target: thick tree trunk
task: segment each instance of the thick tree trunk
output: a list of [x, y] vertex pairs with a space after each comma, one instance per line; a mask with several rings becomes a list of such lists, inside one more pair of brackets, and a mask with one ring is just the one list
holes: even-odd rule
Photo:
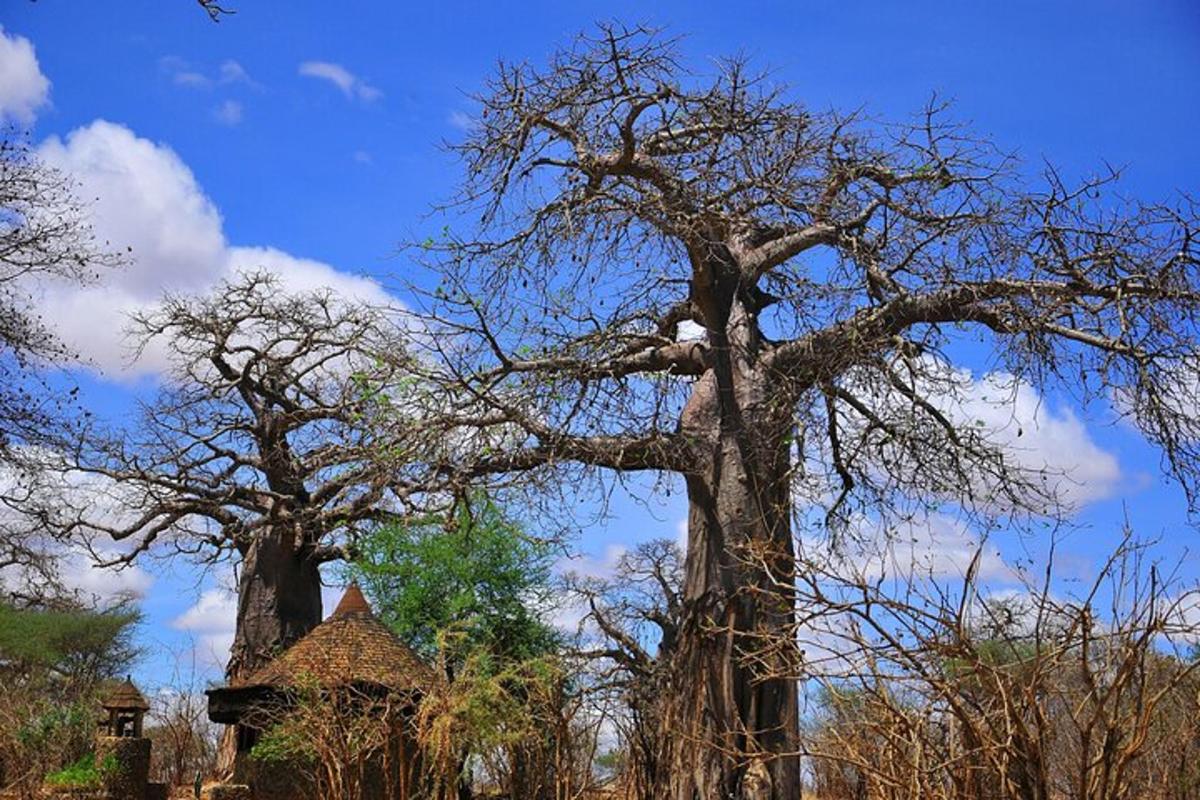
[[231, 659], [227, 668], [227, 677], [231, 680], [245, 676], [262, 666], [319, 624], [322, 617], [321, 584], [318, 564], [305, 549], [295, 548], [293, 530], [285, 529], [256, 539], [244, 557], [239, 583], [237, 625]]
[[799, 738], [792, 587], [794, 564], [791, 518], [789, 438], [794, 408], [756, 363], [756, 327], [751, 314], [740, 320], [735, 316], [729, 327], [740, 325], [750, 335], [735, 336], [715, 368], [698, 381], [681, 419], [681, 429], [695, 449], [695, 468], [686, 476], [689, 504], [689, 528], [683, 618], [677, 650], [671, 665], [671, 708], [664, 716], [662, 734], [668, 785], [659, 795], [676, 800], [795, 800], [800, 797]]
[[[230, 659], [226, 669], [226, 680], [231, 683], [251, 674], [319, 624], [322, 618], [321, 584], [319, 566], [306, 549], [296, 549], [294, 532], [291, 526], [279, 526], [269, 534], [258, 537], [244, 554], [238, 588], [238, 604], [235, 638]], [[218, 774], [229, 774], [232, 770], [236, 746], [234, 727], [230, 725], [223, 734], [218, 755]]]

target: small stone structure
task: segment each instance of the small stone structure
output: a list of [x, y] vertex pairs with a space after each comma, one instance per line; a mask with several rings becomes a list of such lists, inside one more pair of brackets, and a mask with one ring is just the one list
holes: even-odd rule
[[[433, 671], [374, 615], [357, 585], [350, 585], [332, 615], [265, 666], [233, 685], [208, 690], [210, 720], [236, 726], [237, 751], [232, 780], [250, 787], [252, 800], [306, 800], [314, 795], [312, 787], [305, 784], [302, 772], [285, 763], [264, 763], [252, 757], [251, 751], [262, 733], [254, 723], [262, 720], [261, 708], [286, 708], [299, 679], [315, 681], [322, 691], [344, 691], [406, 697], [408, 715], [414, 712], [421, 697], [436, 679]], [[398, 735], [385, 762], [393, 766], [386, 769], [377, 764], [370, 767], [372, 778], [364, 796], [369, 799], [414, 797], [420, 757], [410, 733]]]
[[[168, 788], [165, 784], [149, 782], [151, 742], [143, 736], [143, 719], [150, 706], [128, 677], [103, 696], [100, 703], [107, 716], [101, 723], [95, 739], [94, 760], [102, 775], [99, 786], [77, 786], [45, 784], [39, 793], [42, 797], [54, 800], [168, 800]], [[14, 796], [0, 790], [0, 800], [16, 800]]]
[[145, 800], [150, 765], [151, 743], [149, 739], [128, 737], [98, 736], [96, 740], [95, 755], [97, 765], [113, 764], [112, 769], [103, 770], [102, 781], [106, 795], [114, 799], [129, 800]]
[[143, 719], [150, 706], [128, 677], [102, 700], [102, 707], [109, 715], [96, 739], [95, 758], [97, 765], [113, 764], [112, 769], [104, 771], [102, 780], [105, 795], [114, 800], [145, 800], [150, 766], [151, 742], [143, 736]]

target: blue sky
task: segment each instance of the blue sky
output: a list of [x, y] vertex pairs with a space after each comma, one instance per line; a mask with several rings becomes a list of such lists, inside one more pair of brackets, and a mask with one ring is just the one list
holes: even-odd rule
[[[1126, 168], [1123, 191], [1149, 200], [1200, 187], [1200, 160], [1194, 153], [1200, 119], [1200, 6], [1192, 2], [897, 2], [400, 4], [379, 2], [299, 3], [276, 0], [227, 0], [239, 13], [213, 25], [192, 0], [147, 0], [119, 4], [58, 0], [0, 0], [5, 42], [29, 41], [49, 89], [24, 112], [13, 110], [15, 86], [29, 77], [18, 53], [0, 61], [0, 110], [26, 119], [49, 160], [75, 172], [96, 199], [100, 230], [117, 240], [132, 239], [140, 263], [115, 285], [84, 295], [47, 292], [48, 308], [98, 364], [84, 379], [91, 403], [114, 415], [154, 382], [154, 359], [130, 370], [116, 348], [121, 313], [169, 288], [201, 289], [229, 269], [267, 261], [301, 287], [321, 282], [371, 297], [394, 275], [410, 269], [396, 245], [442, 227], [428, 209], [452, 191], [459, 173], [440, 142], [456, 139], [473, 109], [467, 94], [486, 78], [498, 58], [537, 61], [598, 18], [661, 25], [684, 37], [683, 50], [698, 70], [714, 55], [749, 53], [812, 107], [858, 108], [892, 119], [917, 113], [933, 92], [956, 101], [956, 116], [1020, 155], [1033, 171], [1045, 157], [1072, 175], [1087, 174], [1106, 162]], [[1160, 484], [1158, 456], [1102, 409], [1081, 410], [1054, 396], [1031, 399], [1030, 414], [1041, 415], [1048, 449], [1080, 447], [1087, 454], [1085, 504], [1067, 546], [1071, 568], [1084, 577], [1126, 514], [1143, 535], [1160, 537], [1163, 558], [1179, 558], [1195, 543], [1180, 492]], [[186, 565], [153, 564], [134, 583], [145, 593], [146, 637], [158, 643], [139, 673], [150, 685], [167, 679], [175, 652], [227, 636], [229, 608], [208, 575], [197, 579]], [[629, 541], [676, 534], [684, 510], [677, 500], [653, 500], [649, 509], [617, 494], [611, 520], [583, 531], [579, 546], [599, 564]], [[1007, 557], [1043, 543], [1001, 541]]]

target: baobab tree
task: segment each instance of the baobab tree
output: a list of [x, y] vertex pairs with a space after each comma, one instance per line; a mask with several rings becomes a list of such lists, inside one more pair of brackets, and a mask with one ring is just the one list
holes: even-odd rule
[[679, 590], [683, 582], [682, 553], [674, 541], [660, 539], [644, 542], [618, 558], [609, 576], [570, 574], [564, 575], [564, 595], [584, 612], [579, 626], [580, 646], [575, 655], [595, 663], [605, 689], [616, 692], [620, 710], [615, 721], [625, 755], [621, 779], [629, 797], [639, 800], [654, 800], [662, 782], [658, 760], [661, 753], [660, 730], [666, 674], [674, 652], [680, 611]]
[[182, 552], [210, 562], [233, 557], [239, 568], [236, 636], [226, 675], [233, 680], [257, 668], [322, 621], [320, 565], [350, 556], [358, 531], [400, 512], [404, 494], [403, 443], [375, 421], [384, 396], [402, 379], [403, 351], [382, 312], [323, 290], [287, 293], [269, 274], [250, 274], [219, 285], [207, 297], [174, 296], [134, 321], [143, 345], [165, 343], [171, 367], [159, 395], [142, 405], [140, 419], [110, 431], [95, 425], [80, 427], [58, 447], [68, 491], [50, 492], [43, 498], [43, 516], [57, 536], [85, 541], [109, 567], [132, 562], [148, 551]]
[[955, 402], [965, 387], [947, 352], [969, 336], [982, 343], [1014, 383], [1061, 389], [1083, 399], [1118, 397], [1117, 409], [1164, 452], [1167, 469], [1191, 493], [1197, 484], [1196, 315], [1199, 308], [1195, 209], [1185, 197], [1171, 206], [1118, 202], [1103, 194], [1116, 175], [1071, 185], [1052, 171], [1032, 181], [1015, 161], [948, 121], [945, 109], [933, 104], [911, 124], [882, 124], [859, 116], [811, 111], [734, 58], [706, 76], [685, 71], [676, 44], [653, 31], [604, 26], [555, 54], [544, 67], [504, 63], [478, 97], [476, 122], [456, 150], [466, 173], [450, 211], [469, 221], [424, 244], [424, 258], [441, 280], [424, 301], [433, 330], [418, 364], [426, 379], [445, 385], [445, 429], [474, 429], [475, 457], [448, 451], [437, 467], [460, 481], [564, 478], [564, 470], [681, 475], [689, 506], [685, 580], [664, 725], [662, 798], [795, 798], [800, 788], [796, 683], [801, 666], [793, 644], [794, 525], [816, 519], [843, 531], [857, 519], [916, 513], [932, 503], [981, 516], [1056, 513], [1059, 482], [1006, 452], [996, 432], [965, 417]]

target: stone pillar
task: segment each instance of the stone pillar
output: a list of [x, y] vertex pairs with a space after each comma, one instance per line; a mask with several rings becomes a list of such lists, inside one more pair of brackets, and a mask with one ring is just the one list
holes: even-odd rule
[[102, 771], [102, 781], [105, 794], [111, 800], [145, 800], [145, 793], [149, 775], [151, 744], [150, 739], [140, 738], [97, 736], [96, 741], [95, 756], [97, 768]]

